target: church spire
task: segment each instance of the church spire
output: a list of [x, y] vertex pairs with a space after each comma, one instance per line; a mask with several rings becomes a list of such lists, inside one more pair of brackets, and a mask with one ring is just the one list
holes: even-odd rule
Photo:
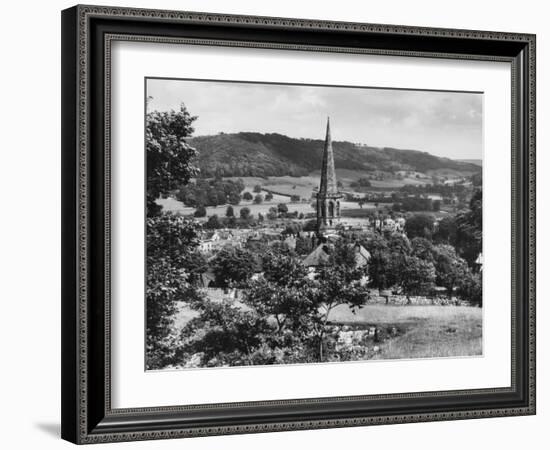
[[323, 195], [338, 194], [336, 175], [335, 172], [334, 160], [331, 137], [330, 124], [330, 118], [327, 116], [327, 123], [326, 134], [322, 164], [321, 179], [319, 193]]
[[340, 218], [340, 199], [342, 196], [338, 191], [335, 169], [330, 127], [330, 121], [327, 117], [327, 125], [322, 164], [320, 186], [317, 195], [316, 210], [317, 208], [317, 233], [320, 238], [323, 234], [323, 231], [336, 225], [336, 223]]

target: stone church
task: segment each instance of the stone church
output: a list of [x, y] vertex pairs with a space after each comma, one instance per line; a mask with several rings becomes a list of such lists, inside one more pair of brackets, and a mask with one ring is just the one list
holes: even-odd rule
[[[340, 220], [340, 211], [341, 207], [340, 202], [343, 196], [339, 191], [336, 176], [330, 126], [330, 119], [327, 117], [327, 124], [321, 171], [320, 184], [316, 199], [317, 237], [318, 244], [308, 256], [304, 259], [303, 264], [312, 269], [327, 263], [333, 250], [333, 244], [327, 240], [327, 237], [339, 238], [335, 229]], [[371, 257], [370, 253], [362, 246], [357, 243], [349, 243], [348, 246], [354, 251], [356, 267], [362, 267], [367, 265]]]

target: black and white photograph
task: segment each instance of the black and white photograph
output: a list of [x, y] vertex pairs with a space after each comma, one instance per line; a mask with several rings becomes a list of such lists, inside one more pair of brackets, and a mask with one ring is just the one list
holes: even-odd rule
[[474, 357], [483, 356], [482, 228], [483, 93], [201, 80], [150, 78], [145, 79], [146, 224], [146, 370], [158, 370], [430, 358]]

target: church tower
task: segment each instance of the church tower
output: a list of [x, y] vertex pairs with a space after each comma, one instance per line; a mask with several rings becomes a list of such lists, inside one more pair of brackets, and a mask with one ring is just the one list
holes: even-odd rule
[[317, 227], [318, 233], [320, 236], [325, 229], [334, 227], [340, 218], [340, 199], [342, 196], [338, 191], [334, 162], [330, 128], [330, 121], [327, 117], [327, 126], [322, 165], [320, 185], [317, 195]]

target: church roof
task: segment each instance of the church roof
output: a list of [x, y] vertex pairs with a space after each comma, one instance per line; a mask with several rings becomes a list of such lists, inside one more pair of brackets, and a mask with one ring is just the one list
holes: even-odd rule
[[307, 267], [315, 266], [319, 266], [327, 263], [329, 259], [330, 253], [330, 245], [326, 243], [322, 243], [317, 247], [307, 256], [303, 262], [303, 264]]
[[330, 126], [330, 119], [327, 117], [327, 125], [325, 142], [323, 155], [320, 186], [318, 196], [333, 195], [339, 194], [338, 193], [337, 181], [335, 171], [334, 158], [332, 144]]
[[[328, 261], [333, 248], [333, 245], [329, 243], [321, 243], [304, 259], [303, 264], [307, 267], [318, 266], [326, 264]], [[347, 245], [355, 250], [355, 257], [356, 267], [362, 267], [367, 264], [371, 257], [370, 253], [361, 245], [357, 243], [355, 244], [351, 243]]]

